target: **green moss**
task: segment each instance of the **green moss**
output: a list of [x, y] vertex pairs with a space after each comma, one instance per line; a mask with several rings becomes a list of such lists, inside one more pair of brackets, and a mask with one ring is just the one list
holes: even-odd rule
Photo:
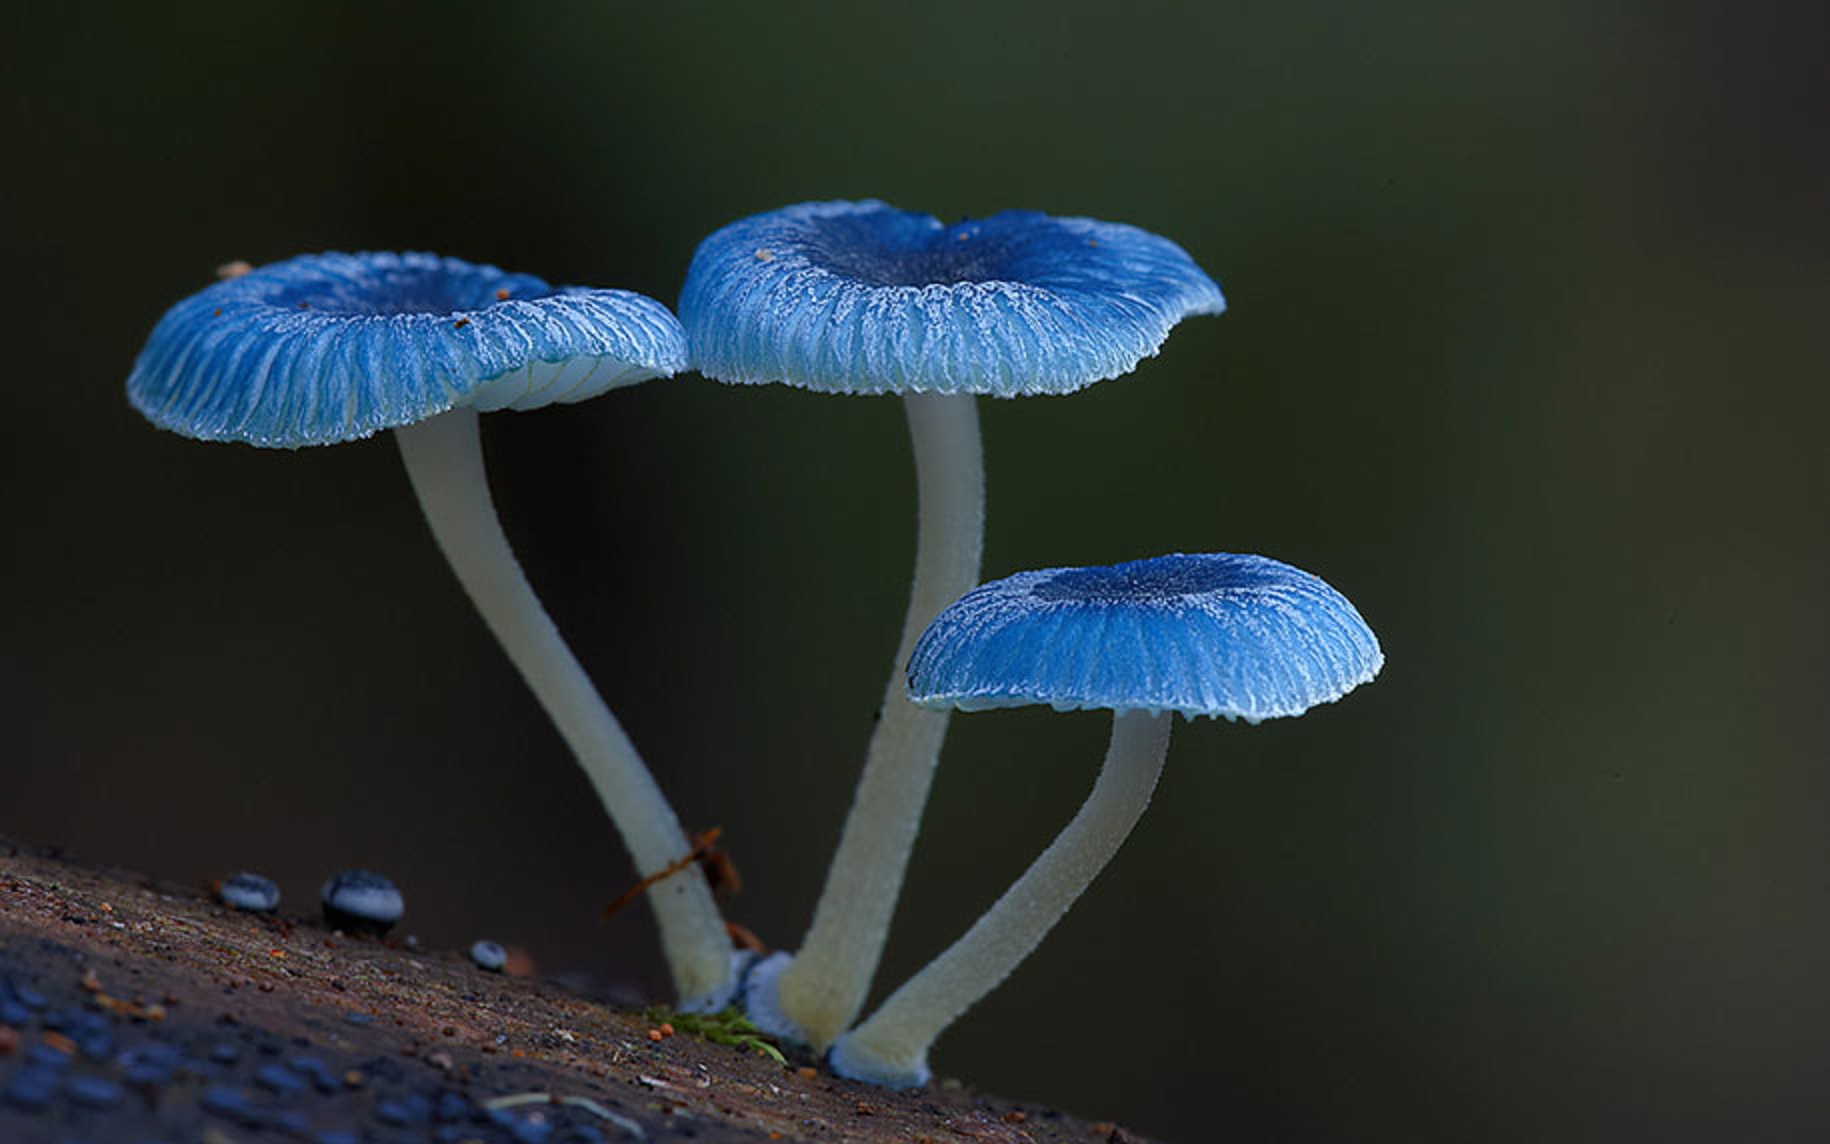
[[677, 1033], [690, 1035], [709, 1042], [753, 1051], [785, 1066], [787, 1062], [777, 1045], [761, 1030], [749, 1022], [737, 1008], [729, 1008], [717, 1013], [708, 1014], [675, 1012], [665, 1007], [652, 1007], [643, 1014], [653, 1025], [670, 1024]]

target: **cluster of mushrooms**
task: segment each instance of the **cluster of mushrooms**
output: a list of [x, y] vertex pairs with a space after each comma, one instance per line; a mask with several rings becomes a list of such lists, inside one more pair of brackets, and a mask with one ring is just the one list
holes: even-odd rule
[[[919, 530], [913, 585], [897, 658], [827, 881], [800, 947], [759, 959], [735, 949], [703, 873], [690, 862], [648, 892], [681, 1010], [708, 1011], [738, 1003], [763, 1030], [822, 1052], [840, 1075], [896, 1088], [925, 1084], [933, 1040], [1031, 952], [1116, 851], [1147, 805], [1165, 757], [1172, 713], [1254, 721], [1300, 714], [1373, 678], [1383, 662], [1379, 644], [1351, 603], [1319, 578], [1261, 555], [1177, 554], [1108, 566], [1027, 571], [979, 586], [985, 486], [974, 397], [1066, 394], [1133, 370], [1183, 317], [1223, 311], [1221, 290], [1177, 244], [1129, 225], [1014, 211], [954, 224], [872, 201], [803, 203], [734, 222], [708, 237], [693, 255], [676, 316], [658, 301], [628, 291], [550, 286], [538, 278], [430, 254], [307, 254], [229, 277], [176, 304], [157, 324], [126, 383], [129, 400], [156, 425], [191, 437], [284, 448], [332, 444], [392, 429], [423, 511], [456, 575], [578, 759], [642, 874], [676, 868], [692, 847], [655, 778], [550, 621], [505, 540], [489, 494], [476, 422], [480, 412], [568, 403], [689, 369], [731, 384], [777, 382], [825, 392], [903, 396], [918, 470]], [[886, 938], [951, 712], [1025, 704], [1115, 712], [1110, 747], [1091, 795], [1054, 842], [960, 939], [858, 1022]]]

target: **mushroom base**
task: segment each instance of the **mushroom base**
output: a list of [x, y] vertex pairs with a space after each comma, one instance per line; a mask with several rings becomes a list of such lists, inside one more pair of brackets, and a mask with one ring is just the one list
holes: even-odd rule
[[925, 1086], [933, 1077], [924, 1052], [898, 1053], [895, 1046], [872, 1045], [866, 1048], [854, 1043], [853, 1035], [847, 1034], [835, 1042], [828, 1056], [828, 1065], [834, 1073], [845, 1078], [890, 1089], [907, 1089]]
[[936, 1037], [994, 988], [1029, 955], [1112, 858], [1146, 808], [1162, 768], [1173, 716], [1139, 710], [1115, 711], [1110, 747], [1094, 788], [1076, 815], [1018, 880], [956, 942], [895, 991], [874, 1014], [835, 1042], [831, 1056], [835, 1072], [890, 1087], [911, 1087], [927, 1079], [926, 1056]]
[[742, 1005], [747, 1019], [760, 1030], [782, 1040], [804, 1045], [811, 1043], [811, 1036], [803, 1026], [788, 1016], [782, 1006], [780, 996], [780, 977], [794, 962], [794, 954], [778, 951], [756, 963], [742, 985]]
[[750, 967], [756, 956], [752, 951], [742, 950], [731, 953], [729, 973], [724, 981], [709, 991], [698, 995], [679, 999], [673, 1007], [682, 1013], [718, 1013], [736, 1003], [743, 994], [744, 986]]

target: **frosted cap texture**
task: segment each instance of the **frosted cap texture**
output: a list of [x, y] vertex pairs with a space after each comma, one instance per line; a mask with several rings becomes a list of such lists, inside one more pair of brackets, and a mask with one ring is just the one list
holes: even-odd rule
[[1376, 675], [1384, 660], [1378, 641], [1351, 603], [1323, 580], [1262, 555], [1176, 554], [1108, 566], [1023, 572], [976, 588], [939, 614], [918, 641], [908, 666], [908, 694], [919, 705], [970, 710], [1041, 703], [1060, 709], [1139, 709], [1253, 721], [1300, 714], [1313, 706], [1335, 700]]
[[335, 443], [418, 422], [455, 407], [523, 409], [584, 399], [611, 388], [677, 372], [685, 367], [685, 337], [675, 316], [659, 301], [627, 291], [553, 287], [538, 278], [429, 253], [304, 254], [207, 287], [173, 306], [156, 325], [127, 380], [129, 401], [155, 424], [190, 437], [282, 447]]
[[947, 226], [935, 218], [873, 201], [802, 203], [740, 220], [705, 238], [691, 261], [680, 305], [694, 367], [707, 376], [733, 383], [778, 383], [844, 393], [968, 393], [1007, 396], [1067, 393], [1128, 372], [1155, 352], [1182, 317], [1224, 311], [1221, 289], [1178, 245], [1130, 225], [1012, 210]]

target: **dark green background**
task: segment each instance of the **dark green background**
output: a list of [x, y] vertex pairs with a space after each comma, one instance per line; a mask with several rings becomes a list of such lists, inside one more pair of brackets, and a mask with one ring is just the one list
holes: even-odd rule
[[[1261, 551], [1322, 574], [1359, 604], [1390, 657], [1379, 682], [1298, 722], [1178, 727], [1159, 800], [1114, 867], [1028, 964], [941, 1042], [938, 1070], [1182, 1140], [1793, 1140], [1830, 1135], [1830, 647], [1826, 347], [1825, 8], [1537, 4], [884, 6], [650, 5], [52, 5], [8, 17], [4, 85], [5, 416], [0, 419], [0, 831], [188, 881], [261, 869], [304, 911], [327, 872], [363, 863], [404, 884], [411, 931], [445, 949], [484, 934], [529, 947], [546, 970], [660, 988], [647, 917], [593, 918], [632, 876], [585, 783], [438, 559], [387, 439], [294, 454], [194, 443], [152, 430], [121, 399], [133, 353], [161, 311], [227, 262], [326, 249], [432, 249], [567, 281], [637, 288], [672, 302], [695, 242], [728, 219], [808, 198], [876, 196], [948, 217], [1019, 206], [1133, 222], [1176, 239], [1224, 283], [1233, 311], [1188, 323], [1132, 377], [1068, 398], [982, 404], [990, 493], [986, 574], [1189, 550]], [[683, 378], [484, 425], [504, 520], [558, 619], [693, 825], [720, 824], [748, 884], [731, 915], [789, 946], [807, 918], [891, 654], [913, 548], [912, 480], [898, 405]], [[1099, 717], [999, 712], [957, 719], [883, 978], [895, 982], [957, 934], [1061, 824], [1088, 786], [1106, 733]]]

